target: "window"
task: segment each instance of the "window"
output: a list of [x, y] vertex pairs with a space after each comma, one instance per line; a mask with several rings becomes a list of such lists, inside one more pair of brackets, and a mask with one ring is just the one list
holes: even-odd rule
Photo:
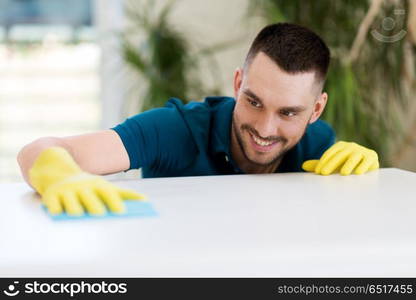
[[20, 172], [16, 160], [17, 151], [26, 144], [41, 136], [61, 136], [79, 134], [98, 130], [101, 119], [101, 107], [99, 99], [100, 76], [99, 71], [101, 50], [96, 40], [96, 29], [92, 22], [93, 6], [90, 0], [0, 0], [0, 181], [8, 181], [21, 180]]

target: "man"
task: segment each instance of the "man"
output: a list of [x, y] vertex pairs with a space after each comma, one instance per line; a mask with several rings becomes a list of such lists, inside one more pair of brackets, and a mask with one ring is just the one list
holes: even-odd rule
[[106, 207], [115, 212], [124, 212], [123, 198], [143, 198], [140, 194], [116, 187], [99, 176], [94, 176], [141, 168], [144, 177], [188, 176], [252, 173], [295, 172], [304, 170], [327, 175], [339, 170], [344, 176], [353, 173], [360, 174], [379, 167], [377, 153], [354, 143], [339, 142], [334, 145], [335, 134], [328, 124], [318, 119], [322, 113], [328, 100], [328, 95], [322, 91], [330, 60], [330, 54], [326, 45], [316, 34], [305, 28], [294, 24], [281, 23], [267, 26], [257, 35], [249, 51], [242, 69], [237, 69], [234, 76], [234, 97], [207, 97], [203, 103], [193, 102], [184, 106], [179, 99], [170, 99], [166, 106], [136, 115], [111, 129], [83, 135], [58, 138], [41, 138], [24, 147], [17, 157], [25, 180], [40, 193], [45, 204], [51, 213], [58, 214], [64, 210], [73, 215], [81, 215], [85, 211], [99, 215], [105, 213]]

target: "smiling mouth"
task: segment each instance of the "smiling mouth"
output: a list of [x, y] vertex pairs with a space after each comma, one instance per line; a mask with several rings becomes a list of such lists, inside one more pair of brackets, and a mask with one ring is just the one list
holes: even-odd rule
[[255, 150], [262, 152], [268, 152], [279, 142], [275, 141], [271, 141], [262, 139], [254, 135], [250, 132], [249, 131], [250, 138], [251, 136], [251, 141]]

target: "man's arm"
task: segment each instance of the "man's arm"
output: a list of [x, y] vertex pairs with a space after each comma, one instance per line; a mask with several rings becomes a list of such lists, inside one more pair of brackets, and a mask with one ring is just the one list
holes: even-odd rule
[[55, 146], [61, 147], [67, 150], [79, 166], [83, 170], [92, 174], [101, 175], [110, 174], [120, 172], [128, 169], [130, 165], [129, 156], [118, 134], [112, 130], [104, 130], [96, 132], [80, 135], [65, 137], [46, 137], [40, 138], [23, 147], [17, 156], [17, 160], [21, 170], [24, 180], [30, 184], [28, 174], [29, 170], [38, 156], [44, 149]]

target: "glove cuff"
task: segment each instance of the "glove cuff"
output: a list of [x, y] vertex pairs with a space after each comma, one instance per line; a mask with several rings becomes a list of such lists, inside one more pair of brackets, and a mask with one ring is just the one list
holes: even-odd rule
[[29, 171], [29, 176], [30, 182], [35, 189], [42, 195], [48, 187], [57, 183], [67, 178], [83, 172], [82, 170], [74, 160], [67, 150], [61, 147], [51, 147], [42, 151], [33, 164], [33, 165]]

